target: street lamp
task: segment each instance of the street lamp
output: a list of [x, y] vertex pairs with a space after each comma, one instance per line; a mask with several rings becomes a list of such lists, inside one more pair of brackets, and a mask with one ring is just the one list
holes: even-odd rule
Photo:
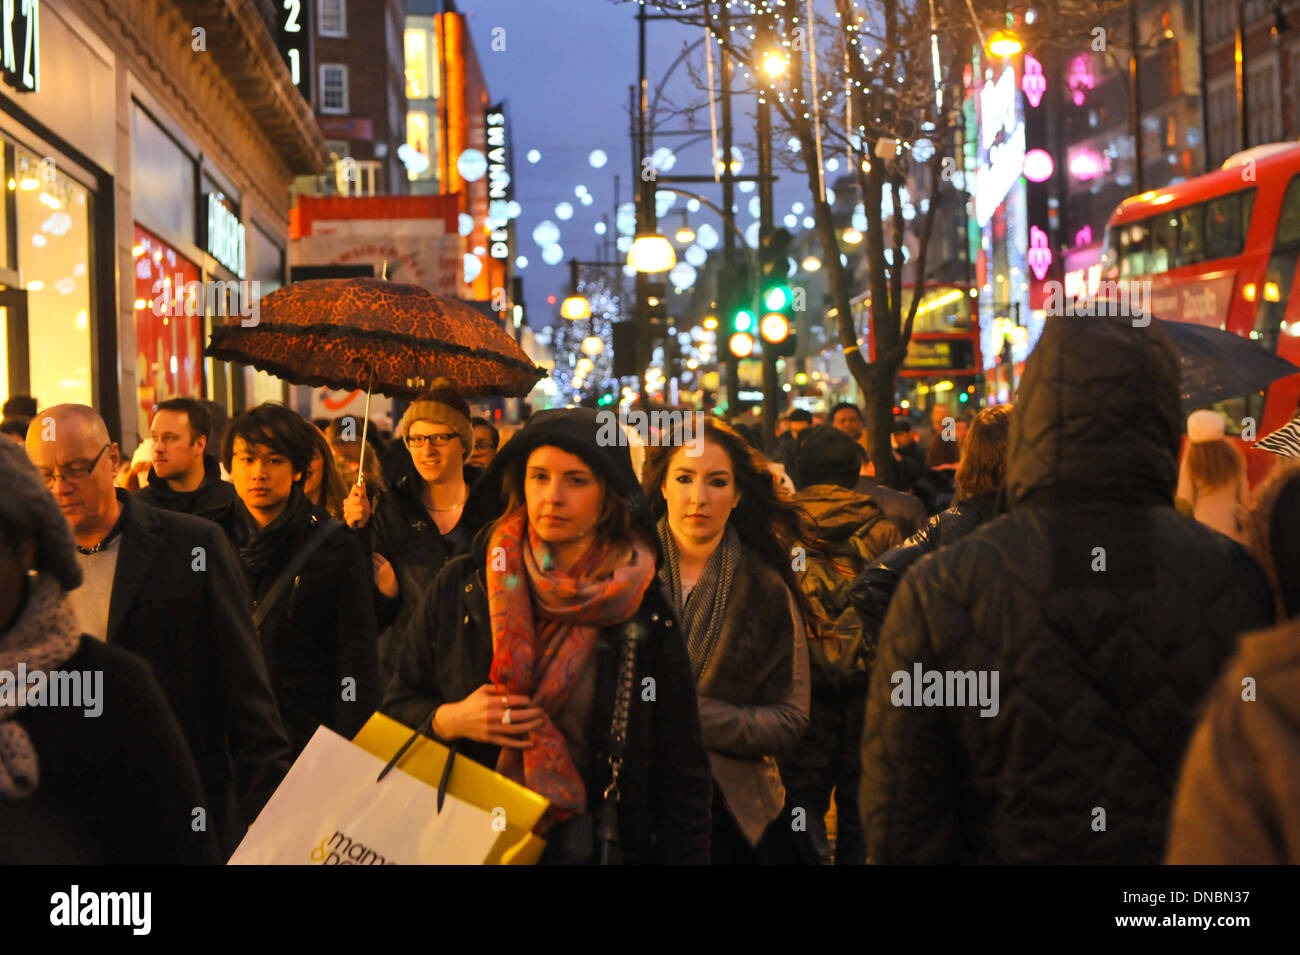
[[990, 54], [1005, 58], [1019, 54], [1023, 49], [1023, 44], [1013, 30], [1001, 29], [994, 32], [989, 38], [987, 48]]
[[561, 305], [561, 317], [570, 320], [583, 320], [591, 317], [590, 303], [584, 296], [574, 293], [565, 298]]
[[679, 244], [688, 245], [695, 241], [696, 233], [687, 220], [685, 209], [682, 212], [682, 224], [675, 233], [674, 238]]
[[581, 346], [582, 353], [589, 357], [593, 357], [602, 353], [604, 349], [604, 342], [599, 336], [591, 335], [584, 339]]
[[770, 79], [775, 79], [784, 73], [788, 65], [788, 61], [785, 55], [774, 49], [763, 54], [761, 61], [761, 69]]
[[646, 233], [636, 235], [628, 254], [627, 264], [640, 273], [655, 273], [670, 270], [676, 263], [676, 255], [670, 242], [665, 236], [659, 233]]

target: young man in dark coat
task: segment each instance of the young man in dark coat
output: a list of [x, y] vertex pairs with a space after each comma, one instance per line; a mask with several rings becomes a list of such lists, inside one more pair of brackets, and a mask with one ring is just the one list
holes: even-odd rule
[[119, 453], [98, 413], [86, 406], [60, 404], [38, 415], [28, 435], [27, 453], [42, 474], [73, 531], [85, 583], [68, 595], [83, 632], [136, 653], [150, 663], [191, 748], [208, 800], [208, 825], [229, 854], [288, 770], [288, 747], [250, 620], [248, 592], [225, 534], [210, 521], [156, 509], [114, 485]]
[[856, 803], [861, 773], [860, 750], [867, 682], [867, 658], [863, 655], [864, 627], [848, 595], [854, 576], [903, 538], [872, 497], [852, 491], [858, 480], [859, 446], [845, 431], [826, 424], [806, 432], [798, 451], [799, 489], [794, 499], [813, 521], [826, 549], [825, 555], [808, 555], [806, 569], [797, 575], [802, 588], [827, 622], [821, 640], [810, 641], [811, 679], [810, 726], [796, 747], [778, 761], [790, 807], [805, 807], [812, 847], [824, 864], [832, 860], [824, 819], [835, 791], [836, 829], [835, 865], [862, 865], [866, 859], [866, 845]]
[[1233, 651], [1238, 633], [1272, 622], [1271, 596], [1260, 569], [1240, 545], [1177, 512], [1173, 505], [1181, 431], [1178, 358], [1162, 329], [1101, 317], [1049, 318], [1027, 366], [1011, 422], [1006, 489], [1009, 513], [915, 564], [903, 578], [887, 615], [871, 680], [863, 745], [862, 814], [873, 862], [1158, 863], [1162, 857], [1174, 787], [1199, 703]]
[[211, 432], [211, 420], [206, 408], [196, 400], [188, 398], [172, 398], [157, 404], [149, 435], [153, 442], [153, 463], [148, 475], [148, 483], [137, 492], [138, 499], [161, 509], [188, 514], [210, 520], [227, 529], [235, 497], [233, 485], [221, 479], [220, 467], [216, 459], [207, 453]]
[[[232, 521], [233, 537], [253, 599], [261, 647], [295, 759], [321, 724], [350, 739], [378, 707], [380, 696], [371, 574], [361, 544], [341, 522], [325, 523], [302, 492], [302, 481], [312, 459], [313, 446], [306, 422], [283, 405], [264, 403], [232, 420], [224, 440], [223, 457], [239, 498]], [[277, 582], [323, 525], [332, 526], [275, 600], [263, 607]]]

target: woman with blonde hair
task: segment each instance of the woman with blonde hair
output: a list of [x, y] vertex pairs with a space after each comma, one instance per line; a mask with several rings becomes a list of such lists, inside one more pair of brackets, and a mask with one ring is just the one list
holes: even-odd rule
[[1176, 494], [1179, 510], [1189, 514], [1202, 523], [1241, 543], [1246, 542], [1243, 524], [1249, 505], [1249, 489], [1244, 455], [1225, 435], [1224, 418], [1220, 413], [1199, 409], [1187, 418], [1187, 443], [1180, 470]]

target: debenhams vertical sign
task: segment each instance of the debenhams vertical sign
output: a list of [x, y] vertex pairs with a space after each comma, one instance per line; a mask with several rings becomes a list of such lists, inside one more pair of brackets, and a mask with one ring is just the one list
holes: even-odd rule
[[1, 63], [4, 82], [21, 92], [35, 92], [39, 90], [40, 71], [39, 66], [39, 24], [40, 0], [0, 0], [0, 30], [3, 46]]

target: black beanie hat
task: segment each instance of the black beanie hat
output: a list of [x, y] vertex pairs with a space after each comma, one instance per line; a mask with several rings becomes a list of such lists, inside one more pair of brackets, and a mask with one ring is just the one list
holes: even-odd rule
[[844, 432], [829, 425], [822, 425], [807, 431], [798, 446], [797, 457], [797, 476], [799, 489], [818, 484], [830, 484], [852, 489], [859, 479], [861, 456], [858, 444]]
[[637, 476], [633, 467], [625, 433], [620, 428], [617, 414], [613, 411], [598, 411], [588, 408], [564, 408], [547, 410], [533, 414], [523, 428], [505, 443], [473, 489], [469, 509], [474, 514], [492, 510], [494, 500], [497, 513], [504, 509], [503, 481], [507, 473], [514, 473], [517, 487], [523, 488], [522, 474], [529, 456], [539, 447], [553, 446], [579, 457], [605, 482], [607, 493], [613, 493], [626, 504], [650, 541], [655, 540], [654, 525], [650, 517]]

